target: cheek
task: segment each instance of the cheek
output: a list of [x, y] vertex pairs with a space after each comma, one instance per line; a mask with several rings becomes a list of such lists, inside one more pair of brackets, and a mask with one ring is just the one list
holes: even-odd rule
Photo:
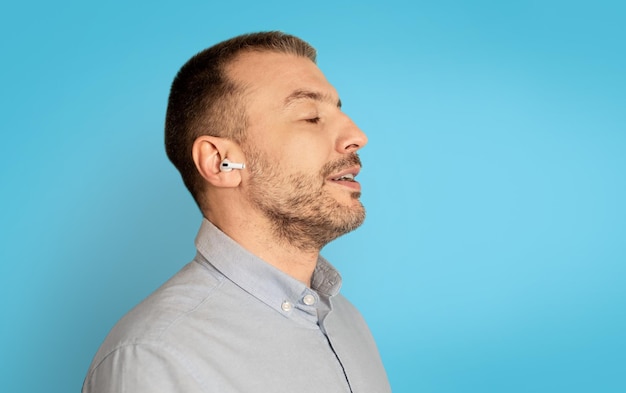
[[310, 173], [317, 173], [332, 158], [333, 150], [332, 142], [325, 130], [305, 124], [294, 123], [280, 124], [271, 124], [261, 123], [256, 127], [250, 129], [250, 145], [278, 166], [289, 173], [299, 172]]
[[319, 171], [330, 159], [332, 152], [327, 141], [322, 141], [321, 138], [293, 138], [293, 140], [281, 142], [280, 156], [281, 160], [293, 167], [301, 170], [312, 171]]

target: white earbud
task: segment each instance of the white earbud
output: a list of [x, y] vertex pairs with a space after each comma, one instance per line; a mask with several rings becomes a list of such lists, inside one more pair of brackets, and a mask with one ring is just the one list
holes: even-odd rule
[[232, 170], [233, 169], [244, 169], [246, 164], [242, 163], [235, 163], [231, 162], [227, 159], [224, 159], [220, 164], [220, 171], [224, 172], [228, 172]]

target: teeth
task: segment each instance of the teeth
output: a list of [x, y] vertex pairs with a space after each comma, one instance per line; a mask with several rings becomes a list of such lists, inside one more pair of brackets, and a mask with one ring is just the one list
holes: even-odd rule
[[333, 180], [342, 181], [353, 181], [354, 179], [354, 175], [352, 174], [347, 174]]

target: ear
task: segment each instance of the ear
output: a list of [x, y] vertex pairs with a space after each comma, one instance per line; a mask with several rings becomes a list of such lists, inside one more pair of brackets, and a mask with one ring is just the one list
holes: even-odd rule
[[220, 164], [222, 160], [228, 157], [231, 161], [238, 161], [242, 158], [242, 154], [237, 145], [229, 139], [205, 135], [196, 138], [192, 147], [192, 157], [197, 170], [200, 174], [207, 182], [216, 187], [237, 187], [241, 181], [241, 175], [239, 170], [235, 170], [228, 172], [224, 172], [220, 171]]

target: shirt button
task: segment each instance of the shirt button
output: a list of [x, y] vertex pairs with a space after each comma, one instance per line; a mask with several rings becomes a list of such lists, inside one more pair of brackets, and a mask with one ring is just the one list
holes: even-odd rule
[[288, 301], [284, 301], [281, 306], [282, 310], [286, 312], [291, 311], [293, 307], [293, 305]]
[[310, 294], [308, 294], [303, 297], [303, 301], [305, 305], [311, 306], [311, 305], [315, 304], [316, 300], [314, 296]]

